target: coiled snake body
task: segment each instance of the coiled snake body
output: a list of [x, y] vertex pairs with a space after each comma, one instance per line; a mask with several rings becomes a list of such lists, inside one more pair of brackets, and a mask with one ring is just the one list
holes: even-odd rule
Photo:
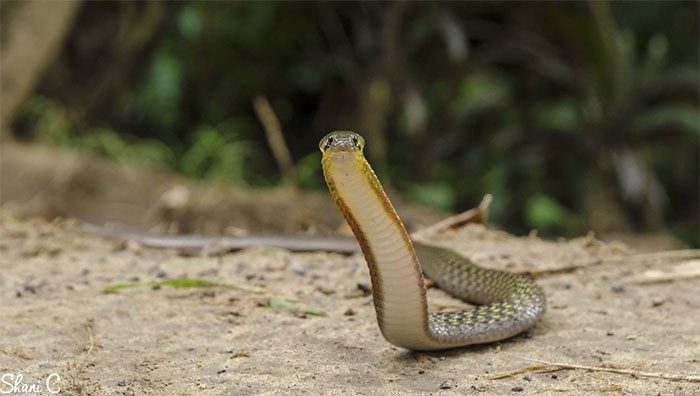
[[[364, 139], [356, 133], [342, 131], [329, 133], [319, 144], [323, 157], [322, 161], [324, 176], [333, 198], [357, 238], [369, 268], [378, 323], [383, 336], [392, 344], [412, 350], [435, 350], [496, 341], [516, 335], [533, 325], [546, 310], [546, 300], [543, 290], [528, 278], [506, 272], [478, 267], [465, 258], [449, 250], [412, 242], [399, 217], [385, 194], [379, 181], [363, 154]], [[428, 313], [423, 273], [433, 280], [440, 288], [457, 297], [480, 305], [470, 310]]]

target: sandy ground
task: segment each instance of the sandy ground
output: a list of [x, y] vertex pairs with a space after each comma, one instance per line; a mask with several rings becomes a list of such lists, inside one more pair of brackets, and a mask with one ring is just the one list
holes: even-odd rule
[[[236, 394], [632, 394], [636, 395], [699, 394], [700, 383], [582, 370], [548, 368], [547, 372], [526, 372], [499, 379], [493, 377], [539, 364], [531, 360], [609, 367], [678, 376], [700, 376], [700, 331], [697, 314], [700, 304], [696, 280], [648, 281], [649, 270], [667, 271], [684, 263], [657, 255], [631, 256], [623, 245], [605, 245], [588, 237], [558, 244], [533, 238], [517, 238], [475, 225], [436, 238], [440, 244], [449, 244], [486, 266], [497, 266], [540, 273], [538, 282], [546, 289], [550, 307], [543, 321], [526, 334], [498, 343], [444, 352], [413, 353], [389, 345], [378, 332], [370, 296], [361, 289], [369, 279], [362, 257], [322, 253], [292, 253], [283, 250], [258, 248], [216, 257], [183, 256], [176, 251], [153, 250], [81, 233], [73, 221], [22, 220], [3, 209], [0, 242], [0, 372], [23, 374], [25, 383], [42, 383], [51, 373], [58, 373], [63, 394], [153, 395]], [[203, 288], [138, 287], [107, 294], [102, 290], [118, 283], [157, 281], [186, 277], [254, 287], [261, 290], [242, 290], [219, 286]], [[428, 290], [432, 309], [452, 309], [464, 305], [435, 289]], [[295, 301], [298, 305], [284, 306], [280, 301]]]
[[[280, 249], [258, 248], [211, 257], [172, 250], [154, 250], [81, 232], [77, 220], [41, 220], [59, 215], [97, 222], [118, 221], [152, 230], [154, 224], [209, 233], [276, 230], [322, 234], [334, 230], [340, 220], [325, 196], [220, 191], [206, 194], [175, 176], [119, 169], [100, 160], [87, 162], [49, 150], [5, 143], [2, 148], [2, 206], [0, 210], [0, 377], [0, 393], [5, 393], [20, 374], [25, 386], [37, 385], [47, 394], [46, 379], [63, 394], [130, 395], [346, 394], [351, 395], [571, 394], [700, 395], [700, 335], [698, 277], [700, 266], [696, 252], [639, 253], [620, 243], [603, 243], [590, 236], [569, 241], [547, 242], [533, 236], [520, 238], [472, 224], [459, 230], [432, 236], [431, 242], [453, 248], [484, 266], [534, 274], [546, 291], [550, 307], [543, 320], [527, 333], [499, 343], [434, 353], [414, 353], [391, 346], [379, 334], [369, 292], [367, 269], [362, 257], [325, 253], [293, 253]], [[180, 207], [163, 205], [162, 195], [175, 185], [187, 185], [193, 198]], [[428, 291], [432, 310], [448, 310], [466, 306], [435, 288]], [[435, 215], [401, 205], [398, 210], [416, 229], [435, 220]], [[212, 281], [216, 286], [185, 288], [167, 286], [184, 278]], [[621, 373], [559, 367], [534, 360], [625, 371]], [[104, 293], [106, 287], [137, 283], [146, 285]], [[648, 243], [640, 251], [658, 251]]]

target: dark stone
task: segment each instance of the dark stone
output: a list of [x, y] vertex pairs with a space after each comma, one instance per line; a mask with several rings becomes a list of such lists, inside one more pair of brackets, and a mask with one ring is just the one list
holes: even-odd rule
[[368, 295], [372, 294], [371, 293], [371, 287], [366, 283], [357, 283], [357, 288], [363, 292], [363, 294]]
[[623, 285], [615, 285], [611, 287], [611, 290], [615, 293], [622, 293], [626, 290], [625, 289]]
[[452, 387], [452, 386], [449, 381], [444, 381], [440, 384], [439, 389], [443, 390], [447, 389], [451, 389]]

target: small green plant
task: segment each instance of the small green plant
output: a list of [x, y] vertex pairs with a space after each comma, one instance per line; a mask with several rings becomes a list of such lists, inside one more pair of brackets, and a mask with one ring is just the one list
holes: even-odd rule
[[250, 169], [245, 165], [253, 159], [253, 144], [241, 139], [234, 132], [227, 135], [221, 133], [218, 129], [211, 127], [201, 127], [194, 132], [192, 143], [182, 157], [180, 163], [180, 169], [188, 177], [213, 181], [227, 181], [240, 184], [245, 183], [247, 173]]

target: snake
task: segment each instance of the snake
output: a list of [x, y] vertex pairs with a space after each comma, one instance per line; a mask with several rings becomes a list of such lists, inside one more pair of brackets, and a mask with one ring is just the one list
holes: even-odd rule
[[[379, 330], [389, 343], [406, 349], [420, 351], [438, 350], [499, 341], [521, 333], [535, 324], [546, 312], [546, 297], [543, 289], [532, 280], [524, 276], [478, 266], [468, 259], [451, 250], [418, 242], [412, 240], [385, 192], [378, 178], [363, 154], [365, 142], [363, 137], [351, 131], [336, 131], [328, 134], [320, 141], [323, 174], [331, 196], [357, 239], [369, 269], [374, 304]], [[475, 308], [444, 312], [428, 312], [425, 276], [449, 294], [473, 304]]]

